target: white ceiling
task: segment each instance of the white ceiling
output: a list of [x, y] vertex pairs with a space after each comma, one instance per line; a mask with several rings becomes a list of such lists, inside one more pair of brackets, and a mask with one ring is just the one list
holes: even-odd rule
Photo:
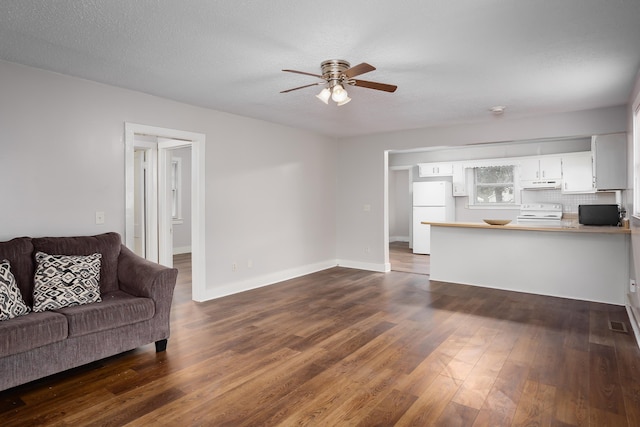
[[[518, 117], [626, 104], [640, 64], [640, 0], [398, 0], [394, 1], [222, 0], [3, 0], [0, 4], [0, 59], [37, 67], [197, 105], [335, 136], [350, 136], [455, 123], [495, 119], [487, 109], [496, 105], [507, 105], [504, 117]], [[357, 87], [348, 88], [352, 101], [345, 106], [325, 105], [314, 97], [320, 86], [283, 94], [279, 91], [316, 82], [315, 77], [281, 72], [285, 68], [320, 74], [320, 63], [326, 59], [346, 59], [353, 65], [366, 61], [378, 69], [358, 78], [397, 85], [395, 94]]]

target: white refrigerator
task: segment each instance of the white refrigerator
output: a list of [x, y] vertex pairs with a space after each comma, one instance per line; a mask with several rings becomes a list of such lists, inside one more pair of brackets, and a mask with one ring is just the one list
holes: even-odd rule
[[431, 254], [430, 237], [430, 226], [420, 223], [424, 221], [437, 222], [450, 222], [455, 220], [455, 207], [452, 189], [452, 183], [445, 181], [433, 181], [429, 182], [413, 182], [413, 188], [412, 243], [413, 253], [420, 254]]

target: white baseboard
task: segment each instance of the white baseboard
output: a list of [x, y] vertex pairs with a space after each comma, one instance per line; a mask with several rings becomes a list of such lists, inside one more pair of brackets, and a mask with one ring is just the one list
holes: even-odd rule
[[322, 262], [311, 264], [304, 266], [272, 273], [229, 284], [225, 286], [205, 290], [205, 297], [196, 301], [202, 302], [270, 285], [327, 269], [338, 266], [377, 272], [387, 272], [391, 271], [391, 267], [389, 263], [378, 264], [372, 263], [365, 263], [357, 261], [339, 260], [327, 260]]
[[389, 242], [391, 243], [396, 242], [409, 242], [410, 240], [409, 236], [390, 236], [389, 238]]
[[174, 255], [190, 253], [192, 252], [192, 250], [191, 246], [184, 246], [182, 247], [174, 247], [173, 249], [173, 253]]
[[206, 289], [205, 298], [199, 302], [215, 299], [234, 294], [270, 285], [302, 276], [334, 267], [337, 265], [336, 260], [329, 260], [317, 263], [276, 272], [263, 275], [236, 282], [222, 287], [217, 287], [213, 289]]
[[627, 296], [628, 302], [625, 306], [636, 340], [637, 345], [638, 345], [640, 349], [640, 312], [634, 306], [630, 304], [630, 299], [628, 294]]
[[342, 267], [351, 268], [370, 271], [381, 272], [387, 272], [391, 271], [390, 263], [384, 263], [380, 264], [372, 263], [367, 263], [358, 261], [344, 260], [338, 260], [337, 265]]

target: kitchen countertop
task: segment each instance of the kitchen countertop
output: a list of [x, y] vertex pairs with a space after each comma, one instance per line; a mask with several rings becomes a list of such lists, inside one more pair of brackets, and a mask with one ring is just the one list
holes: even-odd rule
[[422, 222], [422, 224], [440, 227], [475, 228], [488, 229], [516, 230], [527, 231], [564, 232], [581, 233], [616, 234], [631, 234], [631, 230], [627, 228], [611, 226], [588, 226], [582, 225], [573, 220], [564, 220], [558, 225], [527, 225], [523, 223], [512, 222], [506, 225], [492, 225], [482, 222]]

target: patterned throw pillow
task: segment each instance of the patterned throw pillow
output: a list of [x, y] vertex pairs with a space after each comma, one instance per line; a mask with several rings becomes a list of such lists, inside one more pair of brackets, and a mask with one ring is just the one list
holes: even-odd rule
[[7, 259], [0, 261], [0, 320], [6, 320], [26, 314], [30, 312], [30, 308], [25, 303], [22, 298], [19, 288], [17, 286], [15, 278], [10, 269], [10, 263]]
[[37, 252], [35, 257], [37, 263], [34, 280], [34, 296], [33, 311], [38, 312], [71, 306], [87, 304], [101, 301], [99, 284], [100, 276], [101, 254], [97, 253], [88, 256], [68, 255], [51, 255], [41, 252]]

